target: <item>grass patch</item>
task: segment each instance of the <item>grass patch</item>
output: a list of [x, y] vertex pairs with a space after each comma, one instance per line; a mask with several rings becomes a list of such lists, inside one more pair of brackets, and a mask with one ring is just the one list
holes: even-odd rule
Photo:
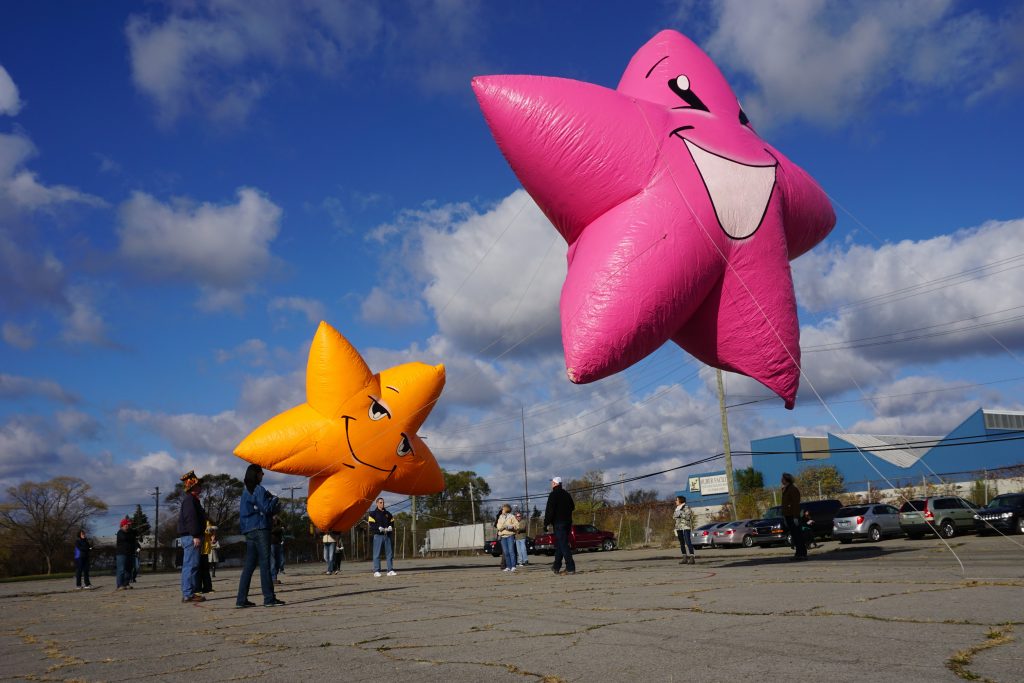
[[947, 668], [953, 672], [959, 679], [972, 681], [980, 680], [986, 683], [994, 683], [989, 679], [985, 678], [967, 669], [976, 654], [988, 649], [1011, 642], [1014, 638], [1010, 635], [1013, 630], [1013, 624], [1007, 624], [1001, 628], [993, 627], [985, 633], [986, 640], [965, 650], [960, 651], [953, 655], [946, 663]]

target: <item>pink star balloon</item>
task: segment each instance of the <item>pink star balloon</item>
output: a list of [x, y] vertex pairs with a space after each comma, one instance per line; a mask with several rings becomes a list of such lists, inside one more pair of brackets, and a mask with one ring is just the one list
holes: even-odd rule
[[671, 340], [708, 365], [751, 376], [778, 394], [792, 409], [799, 382], [799, 327], [789, 262], [821, 241], [833, 227], [836, 218], [827, 196], [810, 176], [756, 134], [720, 70], [698, 46], [676, 31], [661, 31], [633, 56], [616, 90], [563, 78], [511, 75], [476, 77], [472, 84], [492, 134], [519, 179], [568, 244], [568, 273], [561, 293], [560, 312], [568, 377], [575, 383], [589, 383], [625, 369]]

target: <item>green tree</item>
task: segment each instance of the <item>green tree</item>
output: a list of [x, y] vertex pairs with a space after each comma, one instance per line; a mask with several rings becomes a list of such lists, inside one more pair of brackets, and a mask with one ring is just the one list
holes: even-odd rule
[[651, 489], [637, 489], [627, 493], [625, 500], [627, 505], [632, 506], [644, 506], [658, 502], [658, 491]]
[[91, 518], [107, 509], [106, 503], [90, 494], [91, 486], [81, 479], [70, 477], [57, 477], [46, 482], [39, 483], [27, 481], [7, 489], [8, 501], [0, 505], [0, 526], [36, 549], [45, 561], [46, 574], [52, 573], [53, 561], [66, 547], [80, 528], [84, 528]]
[[484, 521], [484, 513], [480, 504], [481, 500], [490, 494], [491, 490], [485, 479], [479, 476], [474, 471], [462, 471], [455, 473], [444, 471], [445, 487], [441, 492], [425, 497], [425, 513], [427, 526], [436, 526], [446, 524], [466, 524], [472, 521], [475, 508], [477, 521]]
[[149, 536], [151, 530], [151, 526], [147, 516], [142, 510], [141, 505], [137, 505], [134, 513], [131, 518], [132, 527], [135, 531], [138, 539], [140, 543]]
[[818, 465], [808, 467], [800, 471], [795, 477], [795, 483], [800, 490], [802, 499], [807, 500], [818, 498], [833, 498], [845, 491], [845, 483], [843, 475], [835, 465]]
[[586, 473], [577, 479], [570, 480], [565, 486], [566, 490], [573, 496], [575, 507], [574, 514], [577, 519], [583, 519], [595, 524], [597, 514], [608, 505], [608, 488], [604, 483], [604, 472], [600, 470], [593, 470]]
[[[242, 481], [228, 474], [221, 473], [201, 476], [200, 501], [209, 519], [219, 527], [221, 536], [238, 529], [239, 511], [239, 504], [244, 485]], [[183, 483], [179, 482], [173, 491], [166, 496], [165, 501], [172, 506], [175, 519], [184, 493]]]
[[751, 467], [735, 471], [735, 479], [737, 487], [737, 493], [740, 494], [751, 492], [764, 488], [763, 474]]

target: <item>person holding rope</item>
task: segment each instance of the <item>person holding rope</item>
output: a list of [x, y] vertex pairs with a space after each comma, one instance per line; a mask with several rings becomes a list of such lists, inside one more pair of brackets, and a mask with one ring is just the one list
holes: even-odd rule
[[394, 576], [398, 575], [393, 569], [393, 547], [391, 534], [393, 530], [393, 515], [385, 509], [384, 498], [377, 498], [375, 505], [375, 509], [371, 510], [367, 517], [368, 527], [373, 536], [373, 569], [375, 577], [381, 577], [380, 552], [383, 545], [386, 557], [387, 576]]

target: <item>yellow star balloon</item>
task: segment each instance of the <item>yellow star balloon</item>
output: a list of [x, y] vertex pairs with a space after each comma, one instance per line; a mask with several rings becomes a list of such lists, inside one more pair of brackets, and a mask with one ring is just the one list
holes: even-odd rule
[[373, 374], [357, 350], [333, 326], [321, 321], [310, 350], [306, 376], [306, 402], [273, 417], [249, 434], [234, 450], [236, 456], [271, 471], [309, 477], [307, 508], [311, 521], [322, 530], [346, 530], [358, 522], [382, 490], [408, 495], [425, 495], [440, 492], [444, 486], [444, 477], [431, 451], [416, 433], [442, 392], [445, 381], [445, 367], [413, 362]]

